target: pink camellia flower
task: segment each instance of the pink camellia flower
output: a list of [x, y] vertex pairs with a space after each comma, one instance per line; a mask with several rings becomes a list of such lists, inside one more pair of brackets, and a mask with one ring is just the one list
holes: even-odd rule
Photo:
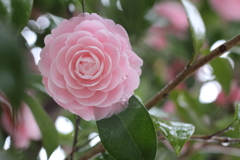
[[104, 19], [95, 13], [91, 14], [85, 13], [71, 19], [62, 21], [58, 27], [52, 30], [52, 33], [46, 37], [44, 41], [46, 46], [43, 49], [41, 53], [41, 59], [39, 62], [39, 69], [43, 77], [43, 82], [47, 91], [59, 105], [87, 120], [98, 120], [109, 117], [114, 114], [121, 112], [126, 108], [125, 102], [134, 94], [134, 90], [139, 86], [139, 77], [141, 73], [140, 67], [143, 63], [141, 59], [132, 51], [128, 36], [128, 35], [122, 26], [115, 24], [112, 20]]
[[231, 21], [239, 21], [240, 19], [240, 1], [238, 0], [210, 0], [211, 6], [212, 4], [213, 9], [215, 9], [218, 14], [226, 20]]
[[185, 31], [188, 27], [188, 22], [185, 11], [181, 3], [174, 1], [164, 1], [166, 2], [161, 2], [156, 4], [154, 8], [154, 10], [158, 15], [163, 17], [167, 19], [165, 20], [168, 20], [170, 24], [170, 26], [179, 31]]
[[4, 96], [0, 94], [0, 106], [2, 106], [1, 124], [6, 131], [11, 137], [13, 141], [16, 148], [26, 148], [30, 145], [30, 140], [40, 140], [41, 136], [41, 133], [37, 124], [28, 106], [24, 103], [21, 104], [19, 111], [17, 115], [17, 119], [15, 123], [13, 121], [11, 104], [9, 102]]
[[156, 50], [162, 50], [166, 48], [167, 46], [167, 39], [165, 34], [166, 34], [165, 30], [162, 28], [154, 26], [153, 26], [149, 29], [148, 34], [145, 40], [146, 44], [155, 49]]

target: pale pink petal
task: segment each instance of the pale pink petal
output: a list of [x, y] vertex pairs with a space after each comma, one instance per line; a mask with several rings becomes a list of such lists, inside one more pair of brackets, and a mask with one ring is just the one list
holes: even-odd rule
[[109, 19], [100, 19], [102, 20], [98, 20], [103, 24], [104, 24], [107, 29], [107, 30], [112, 31], [112, 28], [116, 25], [114, 21]]
[[75, 100], [71, 102], [66, 104], [66, 106], [71, 106], [71, 108], [82, 109], [86, 107], [88, 107], [83, 105], [82, 105]]
[[102, 44], [104, 45], [104, 51], [110, 56], [112, 63], [112, 70], [114, 70], [118, 67], [116, 66], [119, 66], [120, 56], [119, 50], [117, 48], [110, 44], [106, 43]]
[[[90, 20], [92, 21], [88, 20], [86, 20], [84, 21], [77, 26], [74, 30], [74, 32], [79, 31], [87, 31], [92, 33], [93, 34], [99, 30], [105, 30], [106, 28], [103, 24], [95, 20]], [[89, 27], [90, 26], [92, 27]]]
[[66, 33], [70, 33], [73, 32], [73, 31], [75, 27], [76, 26], [72, 23], [69, 23], [69, 20], [64, 20], [56, 27], [58, 28], [53, 29], [52, 32], [52, 37], [56, 38], [60, 36], [61, 36]]
[[54, 40], [54, 39], [51, 35], [47, 35], [44, 39], [44, 44], [47, 45], [53, 42]]
[[126, 77], [124, 76], [128, 75], [129, 70], [130, 68], [128, 59], [126, 55], [125, 56], [121, 56], [120, 59], [120, 60], [119, 64], [122, 70], [123, 77]]
[[71, 87], [71, 88], [80, 89], [84, 88], [84, 86], [80, 85], [77, 81], [77, 80], [72, 77], [69, 72], [67, 68], [66, 70], [65, 68], [64, 72], [63, 76], [64, 74], [64, 78], [65, 80], [67, 85]]
[[49, 91], [48, 86], [48, 78], [44, 77], [43, 76], [42, 82], [44, 85], [47, 92], [50, 96], [53, 96], [51, 92]]
[[38, 67], [40, 71], [43, 76], [48, 77], [50, 76], [50, 67], [52, 62], [53, 61], [48, 59], [42, 58], [39, 60]]
[[82, 37], [84, 38], [80, 38], [77, 42], [77, 44], [82, 44], [86, 46], [93, 46], [101, 50], [103, 50], [103, 46], [102, 43], [99, 42], [97, 38], [89, 37]]
[[120, 67], [116, 67], [118, 68], [116, 69], [112, 72], [113, 76], [112, 74], [112, 79], [110, 83], [106, 88], [101, 91], [106, 92], [107, 92], [111, 90], [117, 86], [122, 80], [122, 72]]
[[72, 46], [68, 51], [66, 55], [66, 59], [65, 60], [66, 64], [69, 64], [74, 55], [79, 51], [83, 50], [85, 46], [86, 45], [81, 44], [77, 44], [77, 45]]
[[107, 107], [101, 108], [103, 107], [99, 108], [101, 107], [93, 107], [94, 120], [96, 121], [100, 120], [104, 118], [109, 118], [106, 116], [108, 116], [111, 111], [112, 113], [112, 107], [110, 106], [111, 107]]
[[[71, 104], [71, 102], [67, 103], [63, 103], [58, 100], [57, 99], [53, 97], [54, 100], [57, 104], [65, 109], [69, 110], [70, 106], [66, 104]], [[74, 102], [73, 100], [72, 102]]]
[[54, 60], [51, 65], [50, 70], [50, 76], [52, 80], [55, 84], [56, 85], [59, 87], [64, 89], [65, 87], [66, 89], [66, 83], [63, 76], [58, 70], [56, 66], [56, 60]]
[[127, 77], [128, 78], [124, 80], [123, 84], [125, 88], [125, 91], [132, 91], [138, 88], [140, 82], [138, 73], [131, 67], [130, 68], [129, 73]]
[[86, 13], [84, 13], [84, 16], [86, 20], [99, 20], [104, 19], [97, 14], [95, 13], [90, 14]]
[[129, 39], [128, 35], [126, 31], [121, 25], [118, 24], [116, 25], [112, 28], [112, 32], [113, 32], [120, 35], [126, 39], [126, 41], [129, 41]]
[[128, 51], [129, 55], [129, 62], [131, 66], [135, 68], [138, 67], [142, 66], [143, 64], [143, 60], [137, 56], [137, 54], [130, 50]]
[[49, 52], [51, 44], [49, 44], [45, 46], [42, 50], [40, 54], [40, 58], [50, 59], [50, 56]]
[[110, 57], [106, 52], [105, 54], [105, 59], [103, 65], [104, 63], [104, 68], [102, 74], [101, 75], [103, 78], [107, 76], [110, 72], [112, 69], [112, 61]]
[[106, 100], [102, 103], [97, 106], [99, 107], [105, 107], [110, 106], [110, 105], [119, 101], [120, 101], [120, 100], [123, 95], [124, 88], [122, 84], [119, 84], [117, 87], [112, 90], [106, 93], [108, 93], [108, 96]]
[[78, 83], [82, 85], [82, 86], [89, 87], [97, 85], [102, 79], [102, 78], [100, 75], [99, 77], [93, 80], [86, 79], [88, 80], [84, 79], [78, 79]]
[[35, 140], [40, 140], [41, 136], [41, 133], [37, 123], [31, 111], [28, 106], [24, 103], [22, 105], [21, 112], [23, 120], [23, 122], [25, 125], [26, 132], [28, 136], [28, 138]]
[[112, 74], [109, 74], [109, 75], [102, 79], [97, 85], [90, 87], [88, 87], [89, 89], [94, 91], [97, 90], [102, 90], [106, 88], [108, 85], [109, 87], [109, 85], [111, 82], [112, 78]]
[[60, 35], [52, 44], [51, 42], [50, 51], [49, 49], [50, 56], [52, 60], [55, 59], [58, 54], [58, 53], [65, 45], [65, 41], [66, 39], [69, 35], [69, 33], [67, 33]]
[[86, 88], [80, 89], [75, 89], [68, 86], [68, 89], [75, 97], [80, 98], [85, 98], [92, 97], [95, 93], [95, 91], [92, 91], [85, 87]]
[[121, 46], [119, 40], [110, 32], [106, 30], [101, 30], [97, 31], [94, 35], [94, 37], [98, 39], [101, 43], [109, 43], [113, 45], [120, 50], [121, 50]]
[[48, 86], [49, 90], [54, 97], [59, 101], [63, 103], [68, 103], [74, 100], [75, 99], [73, 95], [66, 89], [64, 89], [57, 87], [51, 79], [50, 77], [48, 80]]
[[73, 113], [78, 115], [82, 118], [87, 121], [89, 121], [93, 119], [94, 119], [93, 108], [92, 106], [88, 106], [88, 107], [82, 109], [70, 108], [69, 110]]
[[83, 105], [90, 106], [96, 106], [100, 104], [104, 101], [105, 101], [108, 96], [108, 93], [106, 92], [96, 91], [94, 95], [88, 98], [79, 98], [75, 99], [78, 100], [76, 101]]
[[82, 38], [83, 37], [88, 37], [88, 36], [92, 37], [93, 35], [93, 34], [87, 31], [79, 31], [75, 32], [71, 34], [70, 34], [66, 40], [66, 44], [69, 45], [75, 45], [77, 43], [78, 39]]
[[62, 75], [63, 73], [63, 72], [65, 69], [66, 68], [69, 66], [65, 63], [66, 55], [68, 51], [71, 46], [66, 46], [62, 48], [59, 52], [56, 58], [56, 65], [58, 70]]
[[135, 70], [138, 74], [140, 76], [142, 72], [141, 68], [134, 68]]

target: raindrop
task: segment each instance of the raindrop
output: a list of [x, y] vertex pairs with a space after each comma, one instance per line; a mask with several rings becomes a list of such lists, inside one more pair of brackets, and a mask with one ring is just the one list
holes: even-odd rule
[[223, 146], [227, 146], [231, 143], [227, 142], [222, 142], [221, 145]]

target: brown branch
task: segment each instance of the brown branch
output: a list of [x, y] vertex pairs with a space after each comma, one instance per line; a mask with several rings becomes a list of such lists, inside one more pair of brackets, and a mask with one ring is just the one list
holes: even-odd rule
[[[212, 51], [207, 55], [198, 60], [191, 65], [186, 67], [183, 71], [179, 73], [177, 77], [167, 85], [158, 93], [145, 104], [145, 108], [149, 109], [151, 108], [163, 99], [179, 84], [194, 73], [197, 70], [204, 65], [216, 58], [220, 56], [224, 53], [228, 51], [235, 46], [239, 44], [240, 44], [240, 35], [238, 35], [220, 46]], [[101, 143], [99, 143], [95, 146], [79, 159], [80, 160], [85, 160], [89, 159], [95, 155], [99, 153], [104, 151], [104, 149]], [[228, 143], [235, 142], [240, 142], [240, 139], [230, 139], [232, 138], [224, 139], [220, 139], [223, 137], [215, 137], [211, 137], [220, 142], [220, 141], [225, 143], [230, 142]], [[200, 139], [206, 138], [207, 137], [196, 136], [195, 137], [191, 137], [196, 140], [197, 138]]]
[[237, 36], [221, 45], [217, 48], [212, 51], [207, 55], [198, 60], [191, 65], [186, 67], [185, 68], [183, 71], [178, 74], [176, 78], [167, 85], [158, 93], [145, 104], [145, 106], [148, 110], [149, 109], [151, 108], [163, 99], [177, 86], [187, 78], [190, 76], [197, 70], [204, 65], [216, 58], [220, 56], [224, 53], [228, 51], [235, 46], [239, 44], [240, 44], [240, 35]]
[[[240, 142], [240, 138], [232, 138], [219, 136], [209, 137], [208, 135], [205, 135], [201, 136], [192, 136], [188, 139], [191, 141], [198, 141], [213, 142], [222, 144], [225, 143], [229, 143], [227, 144], [234, 143], [238, 143]], [[162, 141], [167, 139], [166, 138], [162, 136], [158, 138], [158, 141]]]

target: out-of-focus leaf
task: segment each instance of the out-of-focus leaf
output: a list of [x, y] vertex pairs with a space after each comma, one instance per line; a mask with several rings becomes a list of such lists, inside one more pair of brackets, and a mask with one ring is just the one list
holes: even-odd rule
[[216, 58], [216, 59], [210, 62], [210, 66], [211, 65], [213, 69], [213, 73], [216, 77], [216, 79], [221, 85], [225, 94], [228, 94], [230, 90], [232, 78], [232, 69], [230, 64], [228, 60], [224, 58]]
[[138, 99], [134, 96], [132, 96], [129, 101], [128, 108], [124, 111], [120, 113], [109, 118], [97, 121], [97, 126], [99, 133], [100, 138], [102, 143], [104, 147], [110, 155], [117, 159], [128, 159], [149, 160], [153, 160], [156, 154], [157, 142], [156, 132], [151, 117], [146, 109]]
[[41, 131], [42, 135], [42, 137], [43, 145], [46, 150], [48, 156], [50, 156], [54, 150], [58, 147], [58, 134], [56, 129], [53, 123], [41, 106], [37, 101], [30, 96], [26, 94], [24, 96], [24, 100], [27, 104], [31, 110]]
[[0, 147], [2, 148], [4, 146], [5, 140], [6, 137], [4, 135], [2, 131], [2, 129], [0, 129]]
[[[14, 30], [13, 36], [19, 34], [26, 24], [30, 16], [32, 8], [33, 0], [1, 0], [0, 3], [0, 26], [4, 26], [4, 28], [13, 28]], [[0, 28], [0, 29], [4, 29], [2, 28]]]
[[[239, 131], [239, 138], [240, 136], [240, 104], [238, 102], [237, 107], [237, 115], [236, 113], [237, 116], [236, 117], [238, 121]], [[239, 144], [240, 146], [240, 143]]]
[[103, 9], [107, 12], [106, 13], [108, 18], [112, 19], [116, 22], [114, 23], [120, 24], [125, 28], [131, 39], [137, 40], [144, 34], [146, 30], [150, 25], [150, 24], [145, 18], [145, 16], [148, 10], [153, 6], [156, 1], [157, 0], [111, 0], [110, 2], [110, 6]]
[[196, 55], [201, 48], [205, 40], [205, 36], [206, 30], [205, 25], [200, 14], [198, 10], [194, 5], [193, 3], [188, 0], [182, 0], [182, 3], [185, 9], [187, 16], [191, 32], [192, 36], [193, 43], [195, 52]]
[[64, 19], [64, 18], [57, 16], [54, 15], [49, 13], [48, 16], [49, 14], [49, 16], [53, 21], [56, 25], [57, 27]]
[[0, 32], [0, 90], [4, 92], [6, 96], [11, 102], [13, 109], [14, 109], [19, 106], [23, 93], [23, 91], [26, 85], [26, 70], [27, 68], [25, 59], [23, 54], [21, 53], [25, 51], [22, 47], [20, 47], [16, 40], [10, 38], [11, 36], [11, 32]]
[[46, 90], [42, 82], [42, 76], [37, 74], [31, 74], [29, 75], [28, 76], [28, 84], [27, 84], [29, 88], [32, 88], [42, 92], [46, 94], [47, 94]]
[[9, 151], [0, 150], [0, 160], [20, 160], [20, 157], [16, 155], [16, 154]]
[[186, 122], [191, 122], [196, 128], [196, 132], [199, 134], [205, 134], [209, 132], [209, 128], [206, 128], [209, 126], [204, 125], [202, 120], [202, 116], [204, 116], [203, 110], [202, 109], [204, 108], [201, 108], [203, 104], [201, 104], [198, 102], [198, 98], [195, 99], [195, 102], [193, 97], [191, 97], [189, 93], [181, 91], [174, 91], [170, 94], [170, 98], [175, 102], [176, 106], [176, 111], [179, 117], [181, 117], [182, 120]]
[[96, 160], [117, 160], [111, 156], [107, 153], [102, 153], [102, 154], [95, 158], [93, 159]]
[[171, 145], [175, 151], [177, 155], [179, 155], [181, 150], [184, 145], [192, 135], [194, 133], [195, 127], [191, 124], [184, 123], [180, 122], [164, 121], [156, 118], [152, 118], [155, 120], [156, 125], [161, 131], [165, 137]]

